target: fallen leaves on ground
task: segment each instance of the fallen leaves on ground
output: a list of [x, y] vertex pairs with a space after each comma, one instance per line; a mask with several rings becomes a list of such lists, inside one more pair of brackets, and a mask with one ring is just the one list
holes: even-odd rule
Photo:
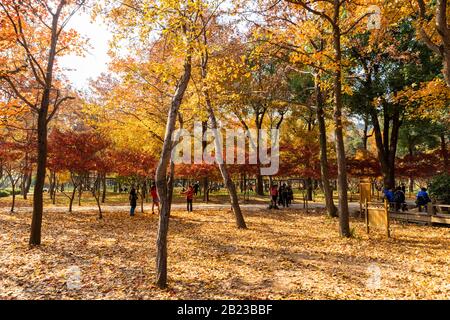
[[352, 221], [355, 237], [346, 240], [338, 237], [338, 220], [328, 218], [321, 212], [307, 213], [298, 210], [246, 212], [249, 230], [236, 230], [231, 212], [207, 210], [192, 213], [174, 212], [171, 218], [169, 240], [169, 290], [159, 290], [153, 284], [155, 273], [155, 247], [158, 217], [149, 213], [132, 218], [125, 212], [106, 213], [103, 220], [97, 220], [97, 212], [58, 213], [46, 212], [44, 217], [43, 246], [32, 248], [27, 245], [31, 218], [29, 213], [9, 214], [0, 212], [0, 299], [448, 299], [450, 295], [450, 228], [393, 223], [392, 228], [392, 239], [384, 239], [382, 232], [366, 235], [363, 222]]

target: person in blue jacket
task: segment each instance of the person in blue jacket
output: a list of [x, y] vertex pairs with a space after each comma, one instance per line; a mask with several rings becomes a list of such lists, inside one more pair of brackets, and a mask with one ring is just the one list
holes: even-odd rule
[[384, 196], [386, 200], [390, 203], [394, 202], [394, 193], [392, 189], [389, 189], [385, 188], [384, 191]]
[[417, 195], [416, 200], [417, 207], [419, 208], [419, 212], [423, 212], [422, 211], [423, 206], [424, 207], [426, 212], [427, 210], [427, 204], [431, 202], [431, 200], [427, 192], [427, 189], [425, 188], [421, 188]]

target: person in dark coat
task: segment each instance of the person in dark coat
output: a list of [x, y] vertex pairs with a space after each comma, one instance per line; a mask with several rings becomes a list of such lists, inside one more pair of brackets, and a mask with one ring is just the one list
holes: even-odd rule
[[135, 210], [137, 206], [137, 204], [138, 196], [135, 188], [133, 187], [132, 186], [129, 196], [131, 210], [130, 208], [130, 216], [134, 216], [135, 214]]
[[196, 182], [193, 187], [194, 191], [194, 194], [197, 196], [200, 189], [200, 184], [197, 182]]
[[403, 210], [401, 211], [406, 211], [406, 201], [405, 203], [406, 198], [404, 193], [401, 188], [402, 187], [397, 187], [395, 192], [394, 193], [395, 210], [398, 211]]
[[289, 184], [287, 187], [287, 202], [288, 206], [292, 204], [292, 202], [294, 199], [292, 187]]

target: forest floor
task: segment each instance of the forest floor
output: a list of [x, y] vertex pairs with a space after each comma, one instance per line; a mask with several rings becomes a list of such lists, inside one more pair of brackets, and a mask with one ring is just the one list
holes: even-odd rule
[[327, 217], [317, 209], [307, 214], [300, 210], [260, 211], [245, 211], [249, 230], [236, 230], [230, 210], [207, 210], [190, 213], [175, 211], [171, 219], [169, 239], [169, 290], [159, 290], [154, 286], [155, 246], [158, 216], [149, 214], [140, 214], [132, 218], [125, 212], [110, 212], [105, 214], [103, 220], [98, 220], [96, 211], [67, 213], [47, 211], [44, 217], [42, 246], [31, 248], [27, 245], [31, 218], [28, 212], [12, 214], [0, 211], [0, 299], [450, 299], [450, 228], [392, 223], [392, 239], [385, 239], [381, 233], [366, 235], [363, 221], [351, 220], [354, 238], [343, 239], [338, 236], [338, 221]]

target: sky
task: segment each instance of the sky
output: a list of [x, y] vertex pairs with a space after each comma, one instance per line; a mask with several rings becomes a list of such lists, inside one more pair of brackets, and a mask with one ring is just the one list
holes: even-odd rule
[[90, 16], [85, 13], [79, 13], [70, 20], [68, 27], [76, 30], [84, 37], [88, 39], [90, 45], [83, 58], [75, 55], [68, 55], [60, 58], [60, 63], [64, 73], [73, 84], [75, 88], [82, 91], [86, 90], [89, 84], [89, 80], [97, 78], [102, 72], [106, 72], [110, 60], [108, 54], [108, 42], [112, 39], [112, 35], [108, 30], [106, 25], [100, 20], [92, 22]]

